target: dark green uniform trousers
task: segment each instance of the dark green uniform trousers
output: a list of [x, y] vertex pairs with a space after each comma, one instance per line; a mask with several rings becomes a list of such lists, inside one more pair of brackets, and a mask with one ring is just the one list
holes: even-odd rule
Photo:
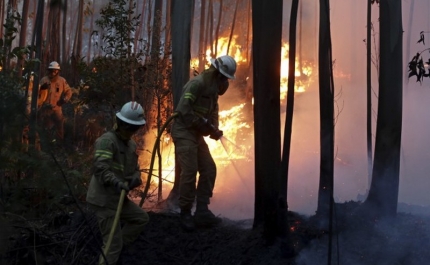
[[[210, 203], [209, 199], [212, 197], [216, 176], [216, 165], [210, 153], [208, 146], [203, 137], [198, 137], [197, 142], [192, 140], [180, 138], [175, 138], [175, 148], [176, 154], [181, 170], [179, 190], [180, 195], [179, 198], [179, 205], [182, 210], [191, 210], [195, 199], [198, 203], [206, 204]], [[199, 177], [196, 188], [196, 182], [197, 172], [199, 172]]]
[[[117, 225], [109, 250], [106, 256], [109, 265], [115, 265], [117, 262], [121, 253], [123, 245], [128, 245], [135, 241], [144, 228], [144, 226], [149, 222], [149, 217], [147, 213], [132, 201], [126, 199], [124, 202], [120, 217], [120, 221]], [[116, 210], [89, 204], [90, 208], [95, 212], [103, 240], [103, 245], [104, 247], [107, 243], [115, 217]], [[100, 257], [99, 264], [106, 264], [102, 255]], [[121, 228], [121, 222], [125, 225]]]

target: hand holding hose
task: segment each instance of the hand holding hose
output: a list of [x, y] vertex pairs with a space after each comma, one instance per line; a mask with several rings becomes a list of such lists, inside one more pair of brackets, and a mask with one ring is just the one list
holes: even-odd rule
[[222, 130], [216, 129], [215, 131], [210, 134], [210, 138], [215, 140], [219, 140], [223, 135], [223, 131]]

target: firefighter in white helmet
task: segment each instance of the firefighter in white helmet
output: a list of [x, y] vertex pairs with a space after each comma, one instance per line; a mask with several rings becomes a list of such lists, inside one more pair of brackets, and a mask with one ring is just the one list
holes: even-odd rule
[[[104, 246], [106, 246], [114, 220], [120, 196], [122, 190], [130, 191], [142, 184], [138, 161], [138, 156], [136, 153], [136, 142], [130, 137], [146, 124], [144, 117], [144, 112], [142, 106], [136, 102], [128, 102], [122, 107], [121, 111], [116, 114], [116, 128], [100, 136], [95, 142], [93, 164], [93, 174], [89, 186], [86, 199], [89, 206], [95, 213], [97, 217], [103, 241]], [[123, 247], [129, 245], [136, 240], [149, 220], [148, 214], [126, 196], [123, 204], [121, 213], [109, 251], [106, 256], [109, 265], [117, 263]], [[100, 258], [100, 264], [105, 264], [102, 255]], [[120, 223], [123, 223], [122, 228]]]
[[[211, 67], [206, 70], [185, 84], [176, 110], [177, 116], [174, 121], [171, 132], [172, 137], [174, 141], [176, 154], [181, 170], [179, 189], [179, 206], [181, 211], [180, 216], [181, 224], [184, 229], [189, 231], [194, 230], [196, 226], [202, 226], [209, 227], [214, 226], [220, 223], [221, 219], [217, 217], [208, 209], [208, 205], [212, 196], [216, 177], [216, 166], [205, 141], [203, 137], [208, 136], [214, 140], [218, 140], [222, 137], [223, 133], [218, 127], [219, 123], [218, 118], [218, 97], [226, 92], [229, 86], [229, 79], [234, 79], [236, 70], [236, 62], [231, 56], [225, 55], [211, 60]], [[192, 217], [191, 210], [196, 199], [196, 211]], [[199, 176], [198, 183], [196, 177], [198, 171]]]
[[[39, 91], [39, 98], [38, 102], [43, 109], [41, 111], [41, 117], [51, 119], [55, 129], [58, 140], [62, 141], [64, 138], [64, 119], [62, 109], [63, 104], [68, 102], [72, 95], [72, 91], [66, 80], [59, 74], [61, 70], [60, 66], [55, 60], [49, 64], [48, 69], [48, 74], [41, 79], [39, 83], [40, 84]], [[41, 121], [45, 124], [49, 124], [49, 122]]]

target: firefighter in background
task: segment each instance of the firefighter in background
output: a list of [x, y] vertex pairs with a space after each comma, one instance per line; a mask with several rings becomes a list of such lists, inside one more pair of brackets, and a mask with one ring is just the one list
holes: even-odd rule
[[[66, 80], [59, 74], [61, 69], [59, 64], [55, 61], [54, 61], [49, 64], [48, 69], [48, 74], [41, 79], [39, 83], [40, 85], [39, 94], [40, 104], [42, 119], [51, 119], [57, 135], [58, 140], [62, 141], [64, 138], [64, 119], [62, 109], [63, 104], [68, 102], [72, 95], [72, 91]], [[46, 125], [47, 124], [45, 121], [41, 121]], [[39, 99], [38, 104], [39, 106]]]
[[[121, 190], [129, 191], [134, 188], [138, 187], [142, 184], [138, 161], [138, 156], [136, 153], [136, 142], [130, 138], [146, 123], [142, 106], [136, 102], [128, 102], [122, 107], [121, 111], [116, 114], [116, 125], [114, 130], [105, 133], [96, 140], [94, 151], [93, 174], [89, 186], [86, 199], [90, 209], [92, 209], [97, 217], [99, 226], [103, 240], [104, 247], [106, 245], [114, 220], [120, 197]], [[136, 204], [126, 197], [123, 204], [120, 219], [115, 230], [112, 242], [106, 257], [109, 265], [116, 264], [122, 251], [123, 245], [129, 245], [136, 240], [149, 220], [148, 214]], [[104, 260], [102, 256], [100, 258], [100, 264], [104, 264]], [[121, 222], [125, 225], [121, 228]]]
[[[234, 79], [236, 70], [236, 62], [231, 56], [225, 55], [215, 59], [211, 59], [211, 67], [191, 80], [184, 86], [181, 97], [175, 111], [177, 115], [172, 126], [171, 134], [175, 145], [175, 151], [181, 170], [179, 189], [179, 196], [180, 218], [182, 227], [186, 230], [190, 231], [194, 230], [196, 226], [210, 227], [219, 224], [222, 220], [214, 215], [208, 208], [213, 192], [216, 176], [216, 165], [212, 157], [208, 147], [203, 137], [208, 136], [215, 140], [219, 140], [224, 133], [218, 129], [219, 122], [218, 119], [218, 97], [224, 94], [228, 88], [229, 84], [228, 79]], [[191, 213], [194, 201], [196, 201], [196, 208], [193, 217]], [[196, 176], [199, 171], [199, 177], [196, 188]]]

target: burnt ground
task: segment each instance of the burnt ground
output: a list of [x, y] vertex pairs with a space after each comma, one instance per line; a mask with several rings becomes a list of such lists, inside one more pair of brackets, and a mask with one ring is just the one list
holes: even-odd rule
[[[200, 228], [193, 232], [184, 232], [179, 225], [179, 214], [149, 211], [150, 221], [145, 230], [133, 245], [124, 249], [121, 259], [123, 264], [179, 264], [214, 264], [218, 265], [237, 264], [274, 264], [309, 265], [328, 264], [328, 232], [317, 227], [323, 222], [314, 216], [304, 217], [293, 212], [289, 212], [289, 222], [291, 229], [290, 239], [295, 253], [291, 258], [282, 257], [280, 241], [270, 246], [264, 242], [261, 229], [252, 229], [252, 220], [235, 221], [224, 219], [223, 224], [218, 227], [209, 229]], [[359, 203], [349, 202], [336, 205], [331, 246], [331, 264], [360, 265], [421, 265], [430, 264], [430, 216], [401, 213], [394, 219], [381, 220], [368, 218], [358, 214], [356, 210]], [[77, 214], [52, 216], [50, 223], [42, 225], [35, 222], [24, 221], [10, 224], [10, 230], [2, 224], [2, 231], [9, 230], [7, 241], [2, 242], [2, 264], [94, 264], [98, 254], [98, 245], [100, 241], [95, 220], [89, 214], [85, 220]]]

